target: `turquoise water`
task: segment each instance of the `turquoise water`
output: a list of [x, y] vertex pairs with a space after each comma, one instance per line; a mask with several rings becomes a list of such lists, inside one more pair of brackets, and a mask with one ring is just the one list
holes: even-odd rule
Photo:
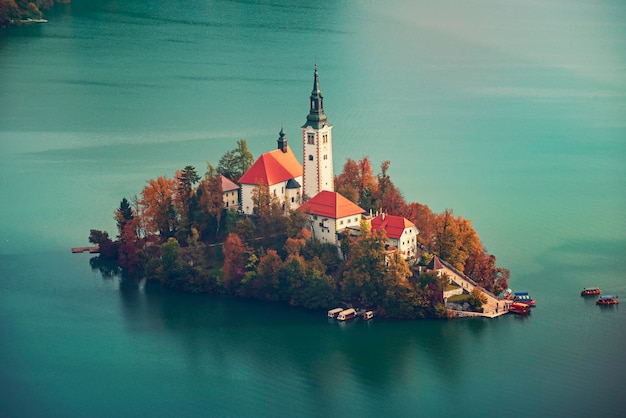
[[[601, 406], [604, 415], [619, 417], [626, 370], [623, 359], [625, 313], [619, 306], [602, 309], [577, 295], [583, 286], [599, 285], [605, 292], [626, 294], [626, 192], [626, 6], [620, 1], [499, 2], [423, 1], [356, 2], [252, 1], [123, 2], [77, 0], [50, 13], [48, 24], [0, 31], [0, 298], [0, 416], [284, 416], [289, 415], [498, 416], [522, 409], [526, 416], [591, 416]], [[86, 245], [89, 228], [116, 230], [112, 212], [122, 198], [138, 194], [147, 180], [193, 164], [201, 172], [244, 136], [255, 155], [272, 148], [282, 125], [297, 155], [301, 125], [306, 117], [314, 63], [318, 62], [326, 112], [333, 127], [336, 173], [347, 158], [370, 157], [375, 165], [390, 159], [390, 174], [407, 199], [471, 219], [485, 245], [512, 274], [511, 287], [532, 293], [540, 302], [530, 318], [508, 317], [491, 320], [351, 323], [328, 323], [322, 314], [255, 302], [171, 293], [153, 286], [133, 286], [103, 279], [89, 268], [89, 256], [68, 254], [71, 246]]]

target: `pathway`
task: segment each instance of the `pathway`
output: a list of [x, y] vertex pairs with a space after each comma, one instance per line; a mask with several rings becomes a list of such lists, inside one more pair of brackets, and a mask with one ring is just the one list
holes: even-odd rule
[[470, 292], [476, 288], [478, 288], [487, 299], [487, 301], [483, 306], [483, 313], [475, 313], [463, 312], [463, 316], [480, 316], [493, 318], [508, 313], [508, 311], [505, 307], [506, 301], [500, 300], [495, 296], [473, 282], [460, 275], [452, 269], [444, 265], [442, 272], [450, 277], [453, 282]]

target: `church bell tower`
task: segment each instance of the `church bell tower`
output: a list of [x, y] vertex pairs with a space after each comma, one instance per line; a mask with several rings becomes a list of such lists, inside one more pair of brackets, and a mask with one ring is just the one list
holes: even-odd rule
[[328, 122], [323, 107], [323, 97], [319, 86], [319, 82], [317, 64], [315, 65], [313, 89], [310, 98], [310, 110], [306, 122], [302, 127], [303, 143], [303, 190], [305, 198], [309, 199], [313, 197], [323, 190], [334, 191], [334, 180], [332, 150], [332, 127]]

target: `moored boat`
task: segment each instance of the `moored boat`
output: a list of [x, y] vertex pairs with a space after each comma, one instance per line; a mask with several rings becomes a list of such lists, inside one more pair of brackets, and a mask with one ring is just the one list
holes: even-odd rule
[[517, 292], [514, 294], [513, 301], [515, 302], [522, 303], [527, 305], [530, 307], [535, 307], [536, 303], [534, 299], [529, 295], [528, 296], [528, 292]]
[[522, 315], [526, 315], [530, 314], [530, 308], [527, 304], [519, 302], [515, 302], [511, 304], [509, 308], [509, 312], [518, 314]]
[[604, 296], [600, 296], [596, 302], [597, 305], [612, 305], [617, 304], [619, 303], [619, 299], [617, 295], [602, 295]]
[[339, 314], [339, 313], [343, 311], [343, 308], [335, 308], [328, 311], [327, 316], [330, 318], [336, 318]]
[[342, 310], [337, 316], [337, 320], [342, 321], [348, 320], [356, 317], [357, 315], [356, 310], [352, 308], [344, 310]]
[[596, 295], [597, 295], [601, 294], [601, 290], [597, 287], [585, 287], [581, 292], [581, 296]]
[[374, 312], [370, 310], [368, 311], [367, 311], [362, 314], [362, 318], [365, 320], [369, 320], [373, 318], [374, 316]]

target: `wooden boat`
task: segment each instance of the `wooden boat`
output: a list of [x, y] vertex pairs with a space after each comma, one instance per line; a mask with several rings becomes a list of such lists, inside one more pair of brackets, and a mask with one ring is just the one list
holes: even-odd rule
[[581, 296], [595, 295], [599, 295], [601, 294], [601, 290], [597, 287], [585, 287], [581, 292]]
[[356, 317], [357, 315], [356, 310], [352, 308], [348, 308], [350, 309], [342, 310], [337, 316], [337, 320], [341, 321], [345, 321]]
[[343, 311], [343, 308], [335, 308], [328, 311], [327, 316], [330, 318], [336, 318], [339, 314], [339, 313]]
[[536, 303], [534, 299], [526, 292], [516, 292], [513, 297], [513, 301], [516, 302], [522, 303], [527, 305], [530, 307], [535, 307]]
[[522, 315], [526, 315], [530, 314], [530, 308], [527, 304], [518, 302], [515, 302], [511, 304], [509, 308], [509, 312]]
[[370, 310], [368, 311], [367, 311], [362, 314], [362, 318], [365, 320], [369, 320], [373, 318], [374, 316], [374, 312]]
[[617, 304], [619, 303], [619, 299], [617, 295], [602, 295], [604, 296], [600, 296], [596, 302], [597, 305], [612, 305]]

